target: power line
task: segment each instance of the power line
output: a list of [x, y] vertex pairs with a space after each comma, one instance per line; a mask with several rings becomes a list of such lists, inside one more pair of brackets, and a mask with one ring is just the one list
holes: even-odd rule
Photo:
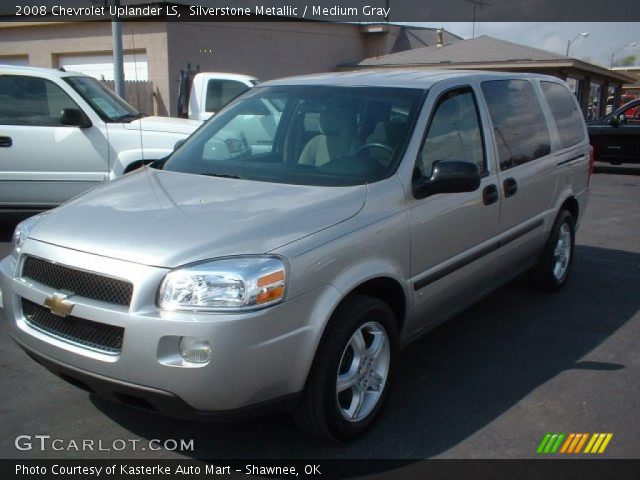
[[480, 7], [480, 10], [484, 10], [484, 7], [491, 7], [495, 6], [494, 4], [480, 0], [465, 0], [468, 2], [473, 4], [473, 21], [472, 38], [475, 38], [476, 20], [477, 12], [477, 8]]

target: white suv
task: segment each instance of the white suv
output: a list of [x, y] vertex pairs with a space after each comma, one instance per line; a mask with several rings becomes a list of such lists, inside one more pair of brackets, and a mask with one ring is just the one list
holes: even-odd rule
[[180, 119], [145, 116], [92, 77], [58, 70], [0, 65], [0, 209], [46, 208], [58, 205], [104, 181], [115, 178], [149, 161], [163, 158], [171, 152], [176, 142], [185, 138], [199, 126], [200, 122]]

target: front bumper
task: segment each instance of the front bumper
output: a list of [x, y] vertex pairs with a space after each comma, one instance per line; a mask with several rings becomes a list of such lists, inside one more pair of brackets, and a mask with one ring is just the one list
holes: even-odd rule
[[[327, 286], [269, 308], [238, 314], [212, 314], [165, 312], [159, 311], [155, 304], [157, 289], [167, 269], [145, 266], [71, 250], [37, 241], [29, 240], [25, 243], [23, 255], [31, 255], [68, 266], [130, 280], [134, 286], [130, 307], [113, 305], [75, 296], [69, 298], [74, 302], [73, 316], [124, 328], [122, 351], [115, 356], [87, 349], [34, 329], [22, 316], [22, 298], [41, 306], [55, 291], [44, 285], [15, 276], [16, 261], [9, 257], [0, 262], [0, 287], [3, 292], [4, 309], [3, 316], [10, 325], [10, 334], [21, 347], [49, 369], [104, 396], [122, 400], [122, 394], [144, 399], [156, 410], [168, 414], [172, 412], [211, 412], [241, 409], [295, 394], [302, 391], [328, 312], [325, 306], [331, 304], [337, 293], [333, 287]], [[201, 366], [170, 364], [171, 352], [167, 352], [167, 344], [178, 344], [166, 340], [189, 336], [209, 340], [212, 350], [212, 361]]]
[[203, 411], [195, 409], [173, 393], [117, 380], [92, 373], [59, 363], [28, 348], [17, 342], [20, 347], [35, 361], [60, 378], [73, 385], [107, 400], [176, 418], [188, 420], [220, 422], [244, 420], [258, 416], [287, 412], [293, 409], [299, 400], [300, 394], [292, 394], [258, 403], [254, 405], [223, 411]]

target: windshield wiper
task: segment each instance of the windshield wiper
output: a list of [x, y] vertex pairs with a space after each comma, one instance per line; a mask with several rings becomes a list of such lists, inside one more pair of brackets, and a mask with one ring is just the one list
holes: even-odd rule
[[137, 113], [129, 113], [116, 117], [111, 120], [114, 122], [119, 122], [121, 123], [130, 122], [137, 119], [147, 116], [146, 114], [139, 112]]
[[222, 178], [239, 179], [246, 179], [246, 177], [234, 174], [230, 174], [212, 173], [204, 173], [201, 175], [216, 177]]

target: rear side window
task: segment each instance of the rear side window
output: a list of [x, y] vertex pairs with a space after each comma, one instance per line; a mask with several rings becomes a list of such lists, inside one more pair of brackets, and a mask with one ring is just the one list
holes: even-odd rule
[[0, 124], [5, 125], [38, 126], [61, 126], [62, 109], [78, 108], [71, 98], [59, 87], [52, 82], [41, 78], [17, 75], [0, 75]]
[[569, 90], [556, 83], [543, 81], [541, 84], [544, 95], [549, 105], [557, 127], [561, 144], [563, 148], [569, 147], [580, 142], [585, 139], [585, 134], [582, 116], [578, 108], [577, 104]]
[[544, 115], [540, 104], [531, 84], [525, 80], [498, 80], [482, 82], [482, 90], [487, 102], [492, 121], [497, 144], [501, 170], [508, 169], [531, 161], [550, 153], [550, 136]]

